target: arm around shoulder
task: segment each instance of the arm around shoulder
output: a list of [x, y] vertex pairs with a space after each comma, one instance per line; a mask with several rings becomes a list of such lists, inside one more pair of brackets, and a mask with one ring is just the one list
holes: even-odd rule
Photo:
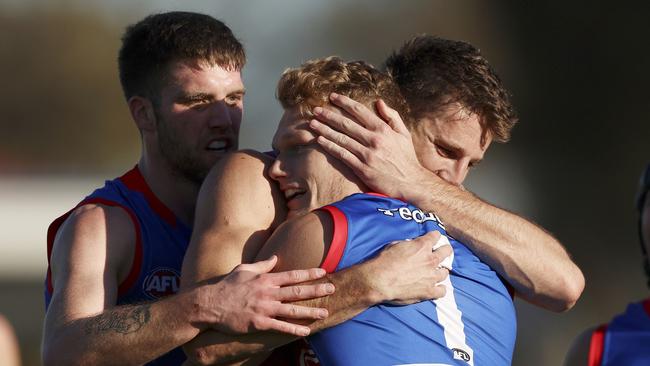
[[53, 286], [52, 298], [45, 318], [42, 355], [44, 364], [140, 364], [152, 360], [192, 338], [198, 331], [191, 326], [181, 307], [189, 308], [188, 295], [172, 297], [158, 303], [134, 305], [116, 306], [119, 285], [127, 276], [132, 264], [135, 241], [135, 227], [128, 214], [122, 208], [102, 205], [86, 205], [77, 209], [71, 214], [57, 233], [50, 260]]
[[474, 253], [508, 281], [522, 299], [548, 310], [559, 312], [568, 310], [576, 303], [584, 288], [584, 277], [580, 269], [572, 260], [560, 242], [549, 233], [535, 224], [515, 214], [485, 202], [470, 192], [445, 182], [434, 174], [427, 171], [420, 180], [421, 184], [404, 191], [405, 198], [421, 208], [433, 211], [442, 218], [449, 233], [469, 247]]

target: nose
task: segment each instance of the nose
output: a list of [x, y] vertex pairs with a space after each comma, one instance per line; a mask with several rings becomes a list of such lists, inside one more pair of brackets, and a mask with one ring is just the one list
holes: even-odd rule
[[209, 126], [212, 128], [218, 128], [225, 129], [230, 128], [233, 124], [233, 116], [230, 112], [229, 107], [222, 101], [218, 101], [211, 106], [209, 118]]
[[287, 174], [284, 168], [280, 159], [276, 159], [272, 164], [268, 172], [271, 179], [278, 181], [282, 178], [287, 176]]
[[458, 186], [462, 184], [466, 177], [469, 170], [469, 161], [461, 160], [456, 160], [451, 162], [446, 166], [436, 172], [439, 177], [451, 184]]

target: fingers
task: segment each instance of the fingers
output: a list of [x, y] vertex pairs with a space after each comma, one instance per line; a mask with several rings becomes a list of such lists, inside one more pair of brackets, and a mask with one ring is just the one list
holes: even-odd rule
[[385, 128], [386, 122], [376, 116], [376, 114], [364, 105], [355, 101], [347, 96], [331, 93], [330, 98], [333, 104], [343, 109], [352, 116], [363, 126], [371, 130]]
[[[356, 136], [347, 129], [337, 126], [333, 126], [334, 128], [316, 120], [312, 120], [309, 124], [310, 128], [319, 135], [329, 140], [348, 151], [357, 156], [362, 156], [363, 151], [367, 150], [368, 142], [363, 139]], [[367, 134], [370, 132], [365, 129], [363, 133]], [[363, 144], [356, 140], [358, 139], [363, 142]]]
[[359, 158], [354, 154], [330, 140], [320, 135], [317, 139], [317, 143], [329, 154], [341, 161], [356, 172], [360, 172], [365, 166]]
[[437, 286], [444, 286], [440, 284], [447, 279], [449, 275], [449, 269], [445, 268], [438, 268], [434, 270], [433, 279], [433, 283], [437, 284]]
[[288, 302], [321, 297], [332, 294], [335, 290], [334, 285], [330, 283], [323, 283], [321, 284], [295, 286], [283, 287], [278, 289], [277, 300]]
[[299, 325], [276, 319], [264, 317], [255, 321], [253, 325], [255, 330], [264, 331], [273, 330], [293, 335], [300, 337], [304, 337], [309, 335], [310, 331], [309, 327]]
[[404, 123], [401, 117], [397, 111], [389, 107], [384, 101], [380, 99], [376, 104], [380, 117], [382, 117], [394, 131], [406, 136], [410, 136], [410, 132]]
[[430, 246], [432, 248], [434, 247], [436, 243], [440, 240], [441, 236], [440, 232], [436, 231], [431, 231], [415, 239], [414, 240], [414, 241], [431, 243]]
[[273, 315], [274, 318], [301, 319], [310, 319], [317, 320], [326, 318], [328, 315], [327, 309], [321, 308], [316, 308], [296, 305], [279, 303], [274, 310]]
[[269, 284], [277, 286], [282, 286], [295, 284], [318, 279], [324, 277], [326, 273], [324, 269], [318, 268], [311, 268], [313, 269], [301, 270], [296, 270], [274, 273], [266, 275], [268, 279]]
[[[343, 133], [347, 137], [364, 144], [368, 146], [371, 131], [370, 131], [361, 124], [349, 118], [344, 115], [322, 107], [316, 107], [313, 111], [315, 117], [319, 120], [325, 123], [334, 129]], [[377, 115], [373, 115], [374, 118], [378, 119]]]

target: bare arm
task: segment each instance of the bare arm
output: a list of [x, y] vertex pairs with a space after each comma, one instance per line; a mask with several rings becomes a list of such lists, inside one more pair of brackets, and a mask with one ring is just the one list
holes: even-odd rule
[[383, 193], [409, 201], [422, 208], [436, 212], [444, 221], [449, 233], [463, 242], [484, 261], [510, 282], [519, 296], [532, 303], [553, 311], [563, 311], [573, 307], [584, 287], [584, 278], [580, 270], [571, 260], [567, 252], [553, 236], [528, 220], [483, 201], [471, 193], [447, 183], [421, 166], [415, 154], [409, 133], [398, 114], [381, 102], [376, 103], [383, 120], [361, 104], [343, 96], [334, 96], [332, 102], [347, 111], [357, 122], [324, 109], [316, 115], [321, 121], [313, 120], [311, 126], [320, 136], [318, 142], [330, 153], [350, 166], [368, 186]]
[[[125, 278], [133, 257], [131, 253], [135, 240], [134, 228], [126, 213], [120, 208], [89, 205], [77, 209], [58, 232], [51, 259], [52, 276], [54, 288], [53, 296], [46, 315], [43, 339], [43, 364], [142, 364], [159, 356], [187, 341], [197, 334], [199, 329], [192, 324], [195, 320], [187, 309], [191, 309], [192, 294], [187, 293], [155, 303], [126, 306], [115, 306], [119, 282]], [[112, 357], [104, 357], [110, 353]]]
[[285, 219], [286, 215], [281, 193], [276, 185], [272, 184], [266, 172], [273, 160], [261, 153], [253, 151], [242, 151], [230, 155], [221, 160], [210, 172], [203, 183], [198, 197], [192, 236], [183, 264], [181, 286], [185, 287], [229, 272], [239, 264], [252, 262], [262, 246], [270, 236], [275, 228]]
[[[313, 332], [328, 328], [350, 319], [369, 307], [382, 302], [389, 302], [399, 304], [409, 304], [426, 299], [439, 298], [445, 295], [445, 287], [436, 285], [449, 275], [447, 270], [438, 268], [441, 262], [452, 253], [450, 245], [433, 251], [432, 248], [441, 236], [438, 232], [431, 232], [417, 239], [390, 246], [368, 261], [328, 275], [327, 279], [335, 284], [337, 291], [333, 294], [322, 298], [303, 301], [301, 303], [326, 307], [330, 313], [329, 317], [312, 322], [309, 326]], [[329, 214], [321, 211], [315, 211], [305, 216], [285, 223], [273, 234], [258, 256], [277, 255], [279, 259], [276, 270], [287, 270], [317, 265], [321, 265], [328, 250], [332, 235], [333, 222]]]
[[[247, 248], [260, 248], [274, 227], [277, 206], [284, 220], [284, 203], [277, 190], [264, 173], [270, 158], [249, 153], [236, 153], [224, 161], [222, 166], [214, 168], [203, 184], [197, 207], [195, 230], [183, 267], [183, 287], [219, 275], [240, 263], [238, 258], [250, 258], [252, 252]], [[320, 280], [315, 283], [334, 283], [337, 291], [332, 295], [295, 304], [328, 309], [329, 317], [309, 325], [313, 332], [328, 325], [328, 319], [333, 322], [329, 326], [349, 318], [371, 305], [386, 300], [402, 299], [414, 301], [419, 299], [441, 297], [445, 289], [434, 285], [446, 276], [446, 271], [436, 269], [441, 260], [450, 254], [444, 250], [431, 253], [432, 237], [427, 237], [410, 245], [385, 251], [374, 261], [329, 276], [329, 280]], [[238, 360], [259, 352], [267, 351], [291, 341], [296, 338], [276, 333], [259, 333], [242, 336], [232, 336], [209, 331], [203, 333], [185, 347], [185, 351], [194, 362], [205, 364]], [[305, 308], [294, 308], [295, 313], [301, 313]], [[414, 268], [405, 275], [403, 268]], [[253, 238], [254, 233], [266, 233]], [[231, 254], [222, 256], [224, 250]], [[314, 267], [321, 263], [314, 260]], [[418, 253], [418, 247], [425, 253]]]
[[268, 273], [274, 266], [277, 259], [240, 266], [220, 281], [213, 281], [156, 302], [133, 305], [116, 306], [118, 284], [128, 275], [133, 258], [135, 230], [126, 212], [120, 208], [88, 204], [76, 210], [60, 229], [54, 244], [51, 260], [52, 277], [54, 290], [52, 299], [46, 315], [43, 339], [43, 364], [87, 364], [100, 365], [104, 364], [139, 365], [152, 360], [192, 339], [202, 330], [211, 329], [240, 333], [257, 330], [282, 329], [275, 319], [277, 308], [265, 306], [270, 299], [276, 302], [296, 297], [279, 288], [284, 285], [319, 278], [324, 274], [313, 271], [298, 271], [293, 275]]

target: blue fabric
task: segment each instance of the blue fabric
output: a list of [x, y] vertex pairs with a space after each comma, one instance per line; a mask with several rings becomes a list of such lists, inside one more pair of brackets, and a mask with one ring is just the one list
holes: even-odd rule
[[[183, 258], [187, 249], [192, 231], [168, 211], [173, 216], [165, 218], [160, 215], [160, 204], [158, 200], [158, 210], [155, 210], [143, 191], [147, 191], [152, 198], [153, 195], [136, 168], [119, 178], [105, 182], [105, 187], [96, 190], [81, 203], [97, 198], [113, 202], [132, 212], [137, 218], [141, 234], [142, 254], [141, 262], [132, 265], [140, 268], [137, 278], [129, 288], [119, 294], [117, 300], [117, 305], [140, 303], [159, 299], [176, 293], [178, 289]], [[181, 365], [186, 358], [180, 347], [151, 362], [146, 365]], [[131, 189], [124, 183], [127, 179], [131, 182], [134, 178], [139, 185], [138, 190]], [[45, 297], [46, 307], [50, 305], [51, 295], [46, 284]]]
[[[505, 285], [491, 268], [476, 257], [466, 246], [447, 235], [454, 252], [450, 282], [445, 301], [426, 301], [406, 306], [379, 305], [372, 307], [350, 320], [309, 337], [309, 341], [323, 366], [346, 365], [388, 365], [422, 363], [437, 363], [455, 365], [510, 365], [516, 336], [516, 315], [512, 300]], [[336, 270], [338, 271], [371, 258], [393, 241], [416, 238], [434, 229], [446, 236], [444, 226], [435, 215], [423, 212], [411, 205], [395, 199], [366, 194], [356, 194], [331, 205], [343, 212], [347, 221], [348, 233], [344, 251]], [[465, 347], [452, 350], [445, 334], [445, 329], [460, 335]], [[464, 361], [467, 356], [471, 356], [470, 360]], [[460, 314], [455, 319], [453, 314]]]
[[[650, 315], [646, 309], [644, 309], [643, 302], [629, 304], [625, 312], [617, 316], [608, 324], [605, 335], [602, 362], [603, 366], [625, 365], [626, 366], [645, 366], [650, 365]], [[650, 309], [650, 299], [646, 299], [648, 303]]]

